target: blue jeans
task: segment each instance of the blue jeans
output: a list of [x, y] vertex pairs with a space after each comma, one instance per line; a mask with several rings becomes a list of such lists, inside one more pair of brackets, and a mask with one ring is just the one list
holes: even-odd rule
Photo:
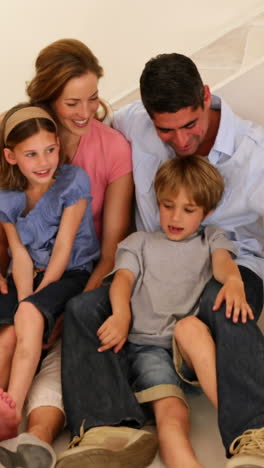
[[128, 368], [126, 355], [124, 349], [115, 355], [111, 349], [100, 354], [97, 350], [100, 344], [96, 334], [98, 329], [111, 313], [111, 306], [109, 300], [109, 285], [79, 295], [69, 301], [65, 311], [64, 326], [62, 346], [62, 384], [64, 404], [68, 424], [72, 437], [79, 434], [83, 420], [85, 431], [92, 427], [105, 425], [112, 426], [129, 426], [138, 429], [144, 425], [146, 418], [131, 389], [128, 382]]
[[226, 450], [226, 454], [229, 458], [229, 447], [234, 439], [248, 429], [264, 427], [264, 343], [263, 336], [256, 322], [260, 316], [263, 305], [263, 282], [255, 273], [244, 267], [239, 267], [245, 285], [247, 300], [251, 307], [255, 317], [254, 321], [249, 320], [246, 324], [239, 323], [235, 324], [225, 317], [225, 302], [217, 312], [212, 310], [214, 299], [222, 285], [213, 279], [207, 285], [203, 294], [200, 306], [200, 311], [198, 316], [210, 329], [216, 344], [218, 391], [218, 422], [222, 440]]
[[[115, 355], [111, 350], [98, 354], [99, 341], [96, 335], [98, 328], [111, 313], [111, 309], [108, 296], [109, 286], [104, 286], [93, 291], [81, 294], [69, 301], [65, 314], [62, 355], [62, 373], [63, 395], [66, 414], [72, 437], [78, 433], [83, 420], [85, 429], [102, 425], [123, 425], [140, 428], [145, 422], [145, 417], [128, 384], [128, 370], [126, 356], [124, 350]], [[213, 302], [221, 285], [214, 280], [209, 282], [203, 294], [199, 316], [209, 327], [215, 340], [217, 348], [218, 391], [219, 407], [219, 425], [227, 456], [231, 442], [246, 429], [264, 427], [264, 380], [264, 341], [256, 322], [261, 312], [263, 301], [263, 284], [261, 278], [246, 268], [240, 267], [246, 289], [247, 299], [255, 315], [255, 321], [249, 321], [245, 324], [234, 324], [225, 317], [225, 303], [218, 312], [212, 311]]]

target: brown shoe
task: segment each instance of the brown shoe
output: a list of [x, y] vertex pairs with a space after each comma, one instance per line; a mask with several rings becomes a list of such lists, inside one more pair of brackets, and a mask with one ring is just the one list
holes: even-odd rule
[[103, 426], [90, 429], [80, 436], [73, 440], [73, 446], [75, 440], [79, 443], [77, 447], [71, 448], [60, 454], [57, 461], [56, 468], [129, 468], [145, 468], [152, 462], [157, 450], [157, 439], [155, 435], [147, 431], [134, 429], [127, 427], [121, 427]]
[[264, 468], [264, 427], [259, 429], [247, 430], [240, 436], [235, 439], [232, 443], [230, 447], [230, 453], [234, 456], [227, 462], [226, 468]]

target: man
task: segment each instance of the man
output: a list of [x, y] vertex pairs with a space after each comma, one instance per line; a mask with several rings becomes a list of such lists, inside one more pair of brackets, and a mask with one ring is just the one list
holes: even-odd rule
[[[164, 160], [174, 157], [187, 157], [193, 154], [201, 154], [219, 169], [225, 180], [225, 193], [215, 212], [206, 220], [206, 224], [215, 224], [224, 228], [238, 250], [237, 262], [244, 282], [248, 301], [256, 319], [245, 324], [234, 323], [225, 316], [225, 305], [217, 311], [212, 310], [215, 298], [221, 286], [214, 279], [209, 282], [202, 297], [199, 316], [208, 326], [216, 343], [218, 388], [219, 426], [227, 456], [231, 457], [227, 464], [227, 468], [255, 466], [255, 468], [264, 467], [264, 364], [264, 344], [262, 335], [256, 323], [262, 309], [263, 295], [264, 261], [262, 255], [264, 236], [259, 220], [264, 214], [264, 129], [250, 122], [242, 121], [216, 96], [211, 97], [209, 87], [203, 85], [195, 64], [188, 58], [179, 54], [163, 54], [149, 61], [144, 68], [140, 81], [142, 102], [136, 102], [117, 112], [114, 118], [114, 126], [126, 136], [132, 145], [136, 199], [136, 225], [138, 230], [154, 231], [159, 229], [158, 208], [154, 193], [153, 182], [157, 170]], [[65, 319], [63, 357], [64, 397], [66, 413], [74, 436], [84, 417], [85, 440], [75, 449], [63, 455], [57, 467], [63, 467], [69, 453], [89, 452], [89, 428], [96, 426], [129, 426], [140, 427], [142, 419], [126, 385], [126, 372], [121, 357], [112, 352], [96, 353], [100, 343], [95, 334], [105, 318], [111, 313], [107, 287], [79, 296], [70, 302]], [[186, 430], [175, 442], [186, 446], [184, 463], [175, 460], [175, 467], [201, 467], [192, 450], [188, 437], [188, 409], [179, 401], [179, 416], [186, 421]], [[79, 358], [68, 355], [74, 345]], [[76, 400], [83, 402], [78, 415]], [[132, 388], [136, 389], [136, 383], [132, 381]], [[107, 401], [102, 409], [100, 402]]]
[[[174, 156], [183, 157], [193, 154], [203, 155], [218, 168], [225, 180], [225, 194], [214, 214], [207, 219], [206, 224], [215, 224], [224, 228], [239, 250], [237, 263], [243, 266], [242, 276], [248, 291], [248, 299], [253, 308], [257, 321], [262, 308], [263, 298], [264, 261], [261, 254], [264, 244], [264, 232], [258, 220], [264, 215], [264, 130], [250, 122], [241, 121], [219, 98], [211, 96], [208, 86], [204, 86], [194, 63], [185, 56], [178, 54], [163, 54], [149, 61], [146, 65], [141, 77], [140, 84], [142, 102], [135, 103], [119, 111], [115, 118], [115, 127], [123, 132], [132, 145], [137, 207], [137, 229], [152, 231], [158, 229], [158, 209], [153, 189], [153, 180], [155, 172], [163, 160]], [[216, 342], [217, 352], [219, 423], [221, 433], [227, 454], [230, 455], [230, 446], [237, 436], [242, 436], [232, 447], [231, 453], [235, 455], [228, 465], [230, 467], [243, 466], [247, 463], [253, 466], [264, 466], [264, 430], [260, 429], [264, 426], [264, 419], [261, 415], [264, 401], [263, 387], [264, 379], [264, 371], [263, 338], [255, 322], [234, 325], [224, 316], [224, 308], [216, 313], [212, 311], [213, 300], [220, 287], [212, 280], [205, 290], [199, 316], [209, 327]], [[255, 449], [261, 442], [263, 447], [261, 454], [258, 448], [254, 455]], [[247, 430], [255, 430], [250, 433], [242, 434]]]

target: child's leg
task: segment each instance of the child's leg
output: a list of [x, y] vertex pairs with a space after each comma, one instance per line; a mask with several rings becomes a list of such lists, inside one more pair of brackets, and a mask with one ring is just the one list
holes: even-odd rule
[[158, 433], [160, 448], [160, 453], [164, 462], [168, 468], [204, 468], [198, 461], [189, 440], [189, 415], [188, 408], [182, 400], [176, 397], [168, 397], [152, 402], [152, 405], [155, 415]]
[[190, 368], [194, 369], [200, 384], [208, 398], [216, 408], [218, 404], [217, 397], [216, 357], [215, 344], [211, 335], [206, 325], [196, 317], [192, 316], [189, 316], [177, 322], [174, 331], [174, 335], [183, 358]]
[[9, 379], [12, 360], [14, 354], [16, 343], [16, 336], [15, 329], [13, 325], [3, 326], [0, 330], [0, 388], [6, 390], [8, 385]]
[[13, 358], [9, 384], [8, 388], [8, 392], [16, 403], [17, 413], [21, 415], [23, 405], [37, 368], [41, 355], [44, 325], [44, 318], [40, 311], [36, 307], [36, 306], [28, 302], [22, 302], [18, 308], [15, 317], [15, 326], [17, 341], [15, 353]]
[[28, 302], [22, 302], [18, 308], [15, 317], [15, 326], [17, 342], [12, 364], [8, 389], [8, 399], [12, 398], [11, 403], [4, 397], [0, 399], [0, 439], [4, 439], [15, 436], [14, 432], [21, 420], [22, 408], [40, 359], [44, 326], [44, 318], [37, 308], [32, 304]]

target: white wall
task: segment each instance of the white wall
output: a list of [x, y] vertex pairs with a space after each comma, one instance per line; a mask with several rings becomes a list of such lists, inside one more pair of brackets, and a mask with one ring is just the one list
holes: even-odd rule
[[101, 95], [112, 102], [137, 87], [140, 74], [145, 63], [150, 57], [162, 52], [170, 52], [175, 51], [188, 54], [193, 52], [250, 16], [258, 13], [263, 6], [263, 0], [202, 0], [198, 1], [168, 0], [28, 0], [1, 0], [0, 17], [1, 82], [0, 111], [4, 110], [25, 98], [24, 92], [25, 84], [32, 77], [34, 61], [39, 50], [54, 40], [65, 37], [73, 37], [84, 41], [95, 53], [104, 67], [106, 76], [101, 83]]

